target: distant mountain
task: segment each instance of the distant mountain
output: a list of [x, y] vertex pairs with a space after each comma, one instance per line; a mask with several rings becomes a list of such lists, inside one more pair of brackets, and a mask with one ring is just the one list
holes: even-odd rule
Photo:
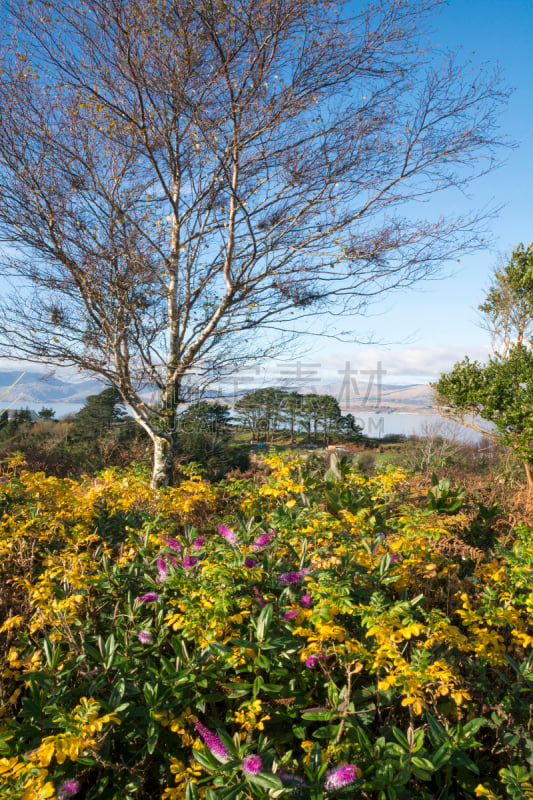
[[[353, 382], [348, 386], [343, 382], [320, 383], [315, 386], [303, 386], [298, 389], [303, 393], [314, 392], [333, 395], [338, 401], [344, 413], [352, 412], [385, 413], [435, 413], [431, 389], [427, 384], [400, 386], [383, 384], [379, 390], [376, 383]], [[88, 379], [67, 381], [52, 375], [37, 372], [21, 371], [0, 371], [0, 410], [8, 405], [15, 407], [41, 404], [52, 407], [56, 404], [82, 404], [87, 396], [100, 393], [104, 388], [104, 384], [94, 379]], [[205, 399], [217, 399], [232, 405], [237, 397], [252, 389], [243, 388], [231, 397], [223, 396], [214, 388], [204, 394]]]
[[416, 413], [434, 412], [436, 410], [431, 385], [423, 384], [400, 387], [392, 387], [384, 386], [382, 390], [381, 401], [381, 405], [393, 411], [412, 411]]
[[334, 396], [338, 401], [343, 412], [394, 413], [435, 413], [435, 406], [433, 400], [431, 387], [427, 384], [401, 385], [382, 384], [379, 388], [376, 382], [354, 382], [348, 387], [346, 383], [334, 382], [313, 387], [317, 392]]
[[20, 370], [0, 372], [0, 408], [10, 404], [19, 407], [28, 404], [37, 404], [52, 405], [56, 403], [82, 403], [87, 396], [97, 394], [103, 390], [103, 384], [95, 380], [88, 379], [77, 381], [68, 382], [56, 377], [41, 373]]
[[[289, 391], [297, 391], [303, 394], [311, 393], [332, 395], [338, 402], [343, 412], [380, 414], [399, 413], [431, 414], [436, 412], [431, 388], [428, 384], [398, 385], [383, 384], [378, 388], [377, 383], [359, 382], [353, 381], [348, 385], [344, 382], [318, 382], [307, 385], [283, 385], [279, 387]], [[238, 391], [227, 393], [217, 391], [216, 387], [202, 394], [203, 399], [214, 400], [232, 405], [247, 392], [273, 385], [266, 382], [261, 386], [239, 387]]]

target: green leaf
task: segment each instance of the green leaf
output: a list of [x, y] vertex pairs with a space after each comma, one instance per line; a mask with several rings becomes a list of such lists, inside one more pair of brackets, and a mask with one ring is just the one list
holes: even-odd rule
[[327, 687], [328, 695], [328, 699], [333, 707], [338, 707], [339, 703], [339, 692], [337, 687], [331, 680]]
[[199, 795], [195, 785], [191, 780], [187, 784], [185, 795], [185, 800], [199, 800]]
[[124, 695], [126, 686], [126, 682], [124, 678], [119, 678], [114, 682], [112, 691], [109, 699], [109, 703], [112, 707], [121, 701]]
[[433, 745], [440, 745], [447, 741], [448, 737], [447, 732], [439, 722], [428, 712], [426, 716], [429, 728], [429, 738]]
[[283, 789], [283, 784], [279, 778], [270, 773], [261, 773], [255, 776], [247, 776], [247, 780], [252, 784], [265, 789]]
[[305, 726], [299, 724], [292, 726], [292, 731], [293, 733], [296, 738], [304, 740], [306, 738], [307, 734], [307, 730]]
[[434, 764], [428, 759], [417, 756], [413, 756], [411, 759], [411, 763], [419, 769], [424, 770], [431, 773], [435, 770]]
[[475, 735], [479, 730], [482, 727], [488, 724], [488, 721], [484, 718], [474, 718], [466, 723], [463, 727], [463, 732], [466, 734], [471, 734]]
[[312, 734], [313, 738], [319, 739], [320, 740], [325, 739], [330, 740], [334, 738], [338, 732], [339, 725], [326, 725], [314, 730]]
[[284, 690], [284, 686], [280, 684], [268, 684], [264, 683], [262, 687], [263, 691], [267, 693], [279, 694]]
[[322, 754], [320, 746], [318, 743], [315, 743], [311, 751], [309, 761], [309, 766], [312, 772], [316, 774], [322, 765]]
[[411, 748], [409, 743], [404, 733], [398, 728], [393, 726], [392, 729], [393, 736], [406, 752], [410, 752]]
[[257, 620], [256, 626], [256, 630], [257, 636], [258, 641], [263, 641], [266, 633], [271, 623], [273, 615], [273, 608], [271, 603], [268, 603], [262, 610]]
[[147, 736], [146, 745], [148, 753], [153, 754], [156, 748], [159, 737], [159, 726], [151, 721], [148, 727], [147, 732]]
[[227, 685], [225, 688], [227, 692], [227, 696], [230, 698], [236, 698], [248, 695], [252, 691], [253, 684], [249, 683], [232, 683]]
[[305, 712], [301, 714], [301, 717], [306, 720], [323, 721], [328, 721], [337, 718], [339, 715], [337, 711], [333, 710], [324, 710], [326, 711], [321, 711]]
[[243, 796], [243, 789], [246, 786], [242, 783], [240, 783], [226, 791], [221, 794], [217, 795], [219, 798], [219, 800], [234, 800], [234, 798], [241, 797]]
[[218, 768], [219, 764], [214, 758], [208, 751], [201, 751], [197, 749], [194, 749], [194, 758], [199, 764], [205, 768], [210, 771], [214, 770]]
[[435, 770], [440, 770], [443, 766], [449, 762], [451, 758], [452, 752], [448, 744], [442, 744], [438, 749], [431, 757], [431, 761]]

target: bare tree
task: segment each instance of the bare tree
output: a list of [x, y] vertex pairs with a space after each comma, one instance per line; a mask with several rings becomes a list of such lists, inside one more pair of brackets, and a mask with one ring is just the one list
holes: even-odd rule
[[[57, 365], [74, 365], [116, 387], [154, 443], [153, 486], [165, 485], [171, 478], [177, 409], [185, 376], [194, 369], [220, 368], [274, 350], [277, 335], [299, 330], [297, 321], [321, 312], [363, 311], [368, 299], [386, 290], [410, 284], [475, 243], [478, 219], [472, 217], [429, 220], [398, 216], [404, 203], [462, 186], [492, 166], [496, 148], [495, 113], [505, 98], [494, 77], [429, 49], [422, 28], [440, 0], [363, 0], [356, 16], [348, 17], [351, 6], [324, 0], [107, 0], [34, 0], [30, 3], [3, 1], [4, 44], [0, 64], [0, 240], [4, 241], [3, 274], [11, 278], [14, 293], [0, 307], [0, 349], [2, 354]], [[161, 398], [156, 407], [142, 401], [147, 386], [156, 386]]]
[[431, 471], [445, 466], [459, 456], [464, 443], [457, 434], [456, 427], [450, 422], [441, 421], [436, 423], [428, 422], [421, 426], [420, 434], [411, 436], [402, 448], [403, 461], [407, 467], [415, 472], [421, 472], [427, 474]]

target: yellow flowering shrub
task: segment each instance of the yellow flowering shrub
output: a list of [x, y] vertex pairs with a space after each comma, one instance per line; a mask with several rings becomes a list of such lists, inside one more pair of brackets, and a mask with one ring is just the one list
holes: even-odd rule
[[476, 521], [475, 502], [466, 510], [435, 509], [403, 471], [389, 469], [368, 479], [344, 463], [335, 478], [300, 458], [268, 457], [268, 475], [214, 487], [190, 470], [178, 487], [154, 492], [135, 470], [112, 470], [70, 481], [27, 472], [20, 463], [12, 464], [0, 486], [0, 674], [0, 800], [57, 798], [78, 784], [85, 800], [230, 800], [292, 796], [330, 798], [341, 784], [354, 796], [390, 800], [529, 796], [533, 755], [530, 691], [533, 680], [533, 535], [528, 526], [517, 526], [510, 538], [481, 549], [473, 540]]

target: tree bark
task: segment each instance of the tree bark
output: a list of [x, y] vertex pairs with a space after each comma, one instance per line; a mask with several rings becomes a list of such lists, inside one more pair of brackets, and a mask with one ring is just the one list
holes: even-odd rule
[[153, 447], [153, 466], [151, 480], [151, 489], [157, 489], [172, 485], [173, 475], [173, 467], [176, 448], [175, 435], [169, 433], [168, 438], [152, 435]]

